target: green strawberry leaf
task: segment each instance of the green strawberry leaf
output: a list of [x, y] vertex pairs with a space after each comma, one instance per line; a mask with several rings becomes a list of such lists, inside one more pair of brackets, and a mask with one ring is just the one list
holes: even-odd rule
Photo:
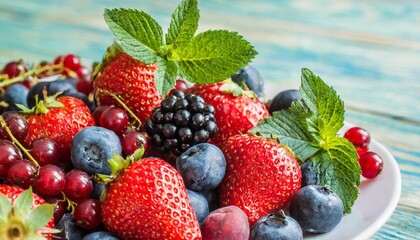
[[156, 62], [157, 54], [162, 46], [164, 45], [163, 40], [163, 33], [161, 28], [155, 19], [145, 12], [132, 9], [105, 9], [104, 16], [106, 22], [111, 30], [117, 38], [119, 44], [123, 50], [134, 58], [148, 64], [152, 64]]
[[31, 210], [33, 203], [32, 188], [28, 188], [28, 189], [22, 192], [16, 199], [14, 203], [14, 208], [13, 208], [15, 213], [23, 218], [26, 218], [29, 214], [31, 211]]
[[188, 77], [190, 81], [198, 83], [213, 83], [222, 81], [228, 78], [235, 73], [241, 68], [247, 65], [257, 53], [249, 42], [235, 32], [231, 32], [224, 30], [209, 30], [196, 36], [187, 44], [175, 49], [169, 60], [178, 61], [182, 72]]
[[45, 203], [45, 204], [39, 206], [35, 208], [29, 213], [28, 222], [30, 223], [29, 226], [31, 232], [35, 231], [43, 227], [50, 221], [53, 216], [54, 212], [55, 204], [49, 204]]
[[196, 0], [183, 0], [177, 7], [172, 14], [171, 22], [168, 31], [166, 35], [166, 44], [168, 45], [172, 44], [177, 45], [181, 45], [186, 43], [190, 41], [193, 37], [198, 27], [199, 16], [198, 1]]
[[1, 194], [0, 195], [0, 223], [3, 222], [7, 222], [8, 216], [10, 212], [12, 209], [12, 203], [10, 199], [5, 196]]
[[163, 58], [159, 57], [157, 63], [158, 61], [158, 67], [155, 74], [155, 85], [158, 91], [161, 96], [165, 97], [170, 90], [175, 86], [177, 75], [178, 77], [178, 67], [175, 62], [166, 60]]
[[319, 77], [314, 74], [308, 69], [302, 69], [302, 81], [300, 89], [301, 99], [294, 101], [289, 109], [272, 113], [271, 117], [267, 118], [256, 127], [250, 131], [268, 137], [276, 137], [283, 143], [290, 147], [301, 160], [308, 161], [313, 161], [314, 166], [318, 170], [321, 184], [328, 187], [339, 195], [343, 202], [345, 213], [350, 213], [353, 205], [358, 195], [358, 187], [360, 184], [360, 168], [357, 162], [357, 154], [353, 145], [343, 138], [338, 136], [338, 132], [344, 124], [344, 104], [334, 89], [330, 87]]

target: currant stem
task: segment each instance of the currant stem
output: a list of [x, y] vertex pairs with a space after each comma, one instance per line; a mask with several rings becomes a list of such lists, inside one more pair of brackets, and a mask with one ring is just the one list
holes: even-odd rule
[[108, 95], [112, 97], [119, 105], [125, 109], [130, 116], [132, 118], [137, 122], [139, 126], [138, 127], [140, 128], [142, 124], [141, 120], [132, 112], [130, 108], [126, 105], [125, 104], [121, 98], [116, 94], [105, 90], [99, 89], [98, 90], [99, 92], [103, 92], [103, 93]]
[[13, 143], [17, 145], [28, 159], [29, 159], [39, 170], [40, 166], [38, 163], [24, 146], [14, 137], [11, 131], [7, 125], [7, 124], [2, 116], [0, 116], [0, 124], [3, 129], [5, 129], [8, 135], [11, 139]]
[[32, 76], [33, 75], [37, 75], [41, 73], [42, 72], [47, 71], [52, 72], [63, 69], [63, 65], [60, 63], [61, 64], [49, 65], [43, 66], [35, 68], [29, 69], [28, 71], [21, 74], [13, 78], [7, 79], [0, 82], [0, 88], [11, 85], [15, 83], [22, 82], [28, 77]]

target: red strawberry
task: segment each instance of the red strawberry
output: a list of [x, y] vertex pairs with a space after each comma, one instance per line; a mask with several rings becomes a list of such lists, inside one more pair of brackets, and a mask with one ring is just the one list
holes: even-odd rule
[[[0, 195], [5, 196], [10, 201], [13, 208], [8, 211], [6, 204], [2, 199], [0, 206], [1, 207], [0, 216], [2, 220], [0, 226], [0, 239], [41, 239], [41, 234], [39, 227], [44, 227], [44, 233], [48, 232], [53, 233], [56, 231], [51, 230], [54, 226], [54, 219], [52, 218], [53, 212], [51, 211], [54, 206], [50, 206], [49, 214], [51, 215], [51, 219], [42, 219], [48, 221], [45, 226], [40, 226], [34, 230], [30, 230], [34, 225], [34, 219], [38, 220], [34, 214], [31, 219], [26, 216], [28, 215], [22, 216], [19, 214], [23, 211], [29, 215], [30, 211], [46, 203], [45, 200], [30, 191], [32, 198], [24, 199], [23, 202], [28, 201], [32, 201], [32, 205], [28, 212], [22, 204], [22, 200], [19, 206], [15, 203], [17, 203], [16, 199], [25, 191], [18, 187], [2, 184], [0, 184]], [[49, 234], [42, 236], [48, 239], [52, 239], [52, 235]], [[45, 213], [45, 209], [41, 212]]]
[[227, 166], [225, 177], [219, 187], [220, 192], [220, 201], [222, 206], [236, 205], [240, 208], [247, 214], [250, 224], [254, 223], [262, 216], [275, 211], [279, 210], [287, 205], [296, 191], [301, 187], [301, 172], [300, 167], [294, 155], [290, 152], [288, 148], [273, 140], [250, 134], [243, 134], [230, 137], [223, 146], [222, 150], [225, 155]]
[[[211, 141], [216, 145], [220, 146], [231, 136], [238, 134], [245, 133], [250, 129], [254, 127], [265, 118], [269, 116], [269, 113], [265, 105], [252, 95], [249, 95], [247, 91], [243, 91], [238, 85], [230, 81], [228, 83], [227, 81], [214, 84], [197, 84], [188, 90], [186, 90], [200, 96], [209, 104], [215, 108], [215, 115], [218, 131]], [[238, 93], [243, 95], [237, 96]]]
[[108, 194], [102, 208], [102, 213], [103, 221], [107, 229], [122, 239], [201, 239], [200, 226], [188, 198], [182, 177], [173, 167], [163, 160], [158, 158], [145, 158], [132, 163], [129, 167], [125, 169], [123, 175], [111, 184]]
[[78, 131], [86, 127], [95, 125], [94, 119], [90, 111], [84, 102], [74, 97], [68, 96], [61, 96], [56, 99], [53, 95], [46, 100], [40, 101], [35, 108], [35, 112], [31, 112], [27, 117], [28, 127], [28, 133], [25, 139], [25, 143], [28, 147], [32, 141], [41, 137], [47, 137], [54, 141], [59, 146], [62, 159], [66, 160], [70, 159], [70, 151], [72, 138]]
[[148, 65], [134, 59], [126, 53], [119, 51], [109, 61], [104, 63], [101, 70], [96, 75], [93, 82], [95, 97], [99, 102], [101, 104], [109, 105], [112, 104], [117, 104], [112, 98], [109, 93], [116, 94], [129, 109], [143, 122], [151, 116], [153, 109], [159, 105], [162, 99], [155, 86], [154, 77], [157, 66], [156, 64]]

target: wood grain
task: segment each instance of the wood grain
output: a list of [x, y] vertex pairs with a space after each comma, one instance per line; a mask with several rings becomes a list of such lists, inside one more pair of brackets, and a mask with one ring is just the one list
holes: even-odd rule
[[[376, 139], [385, 145], [395, 157], [401, 169], [403, 186], [399, 205], [389, 221], [371, 238], [376, 239], [418, 239], [420, 230], [420, 184], [420, 69], [420, 4], [415, 0], [385, 1], [368, 0], [364, 1], [303, 1], [267, 0], [260, 1], [238, 0], [209, 0], [200, 2], [201, 16], [199, 31], [220, 28], [237, 31], [253, 44], [259, 53], [252, 64], [258, 68], [266, 81], [266, 91], [270, 98], [283, 89], [296, 88], [300, 83], [300, 69], [307, 66], [336, 89], [346, 103], [346, 116], [348, 121], [367, 128]], [[20, 1], [0, 0], [0, 66], [11, 60], [22, 58], [29, 62], [52, 59], [61, 54], [74, 53], [80, 56], [87, 65], [100, 60], [106, 48], [114, 39], [103, 20], [102, 15], [104, 7], [123, 7], [140, 8], [148, 12], [161, 23], [165, 32], [169, 24], [170, 15], [178, 1], [112, 1], [54, 0]]]

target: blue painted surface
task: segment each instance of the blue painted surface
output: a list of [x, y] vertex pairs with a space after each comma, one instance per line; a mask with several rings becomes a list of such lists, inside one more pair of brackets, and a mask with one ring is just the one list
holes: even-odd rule
[[[305, 66], [311, 69], [337, 90], [344, 100], [347, 108], [346, 115], [348, 121], [367, 128], [376, 139], [384, 144], [396, 158], [401, 169], [403, 186], [400, 202], [394, 214], [372, 239], [419, 239], [420, 187], [420, 13], [420, 4], [416, 0], [384, 1], [302, 1], [268, 0], [257, 1], [241, 0], [208, 0], [200, 2], [201, 18], [199, 31], [221, 28], [239, 32], [256, 47], [259, 53], [252, 64], [260, 70], [266, 82], [266, 89], [269, 96], [287, 88], [295, 88], [299, 85], [300, 69]], [[81, 56], [85, 64], [100, 60], [106, 48], [114, 38], [101, 17], [104, 7], [124, 7], [139, 8], [148, 12], [160, 22], [166, 32], [171, 11], [176, 7], [178, 1], [127, 1], [41, 0], [35, 1], [11, 0], [0, 0], [0, 66], [11, 60], [22, 58], [29, 62], [52, 59], [61, 54], [74, 53]]]

